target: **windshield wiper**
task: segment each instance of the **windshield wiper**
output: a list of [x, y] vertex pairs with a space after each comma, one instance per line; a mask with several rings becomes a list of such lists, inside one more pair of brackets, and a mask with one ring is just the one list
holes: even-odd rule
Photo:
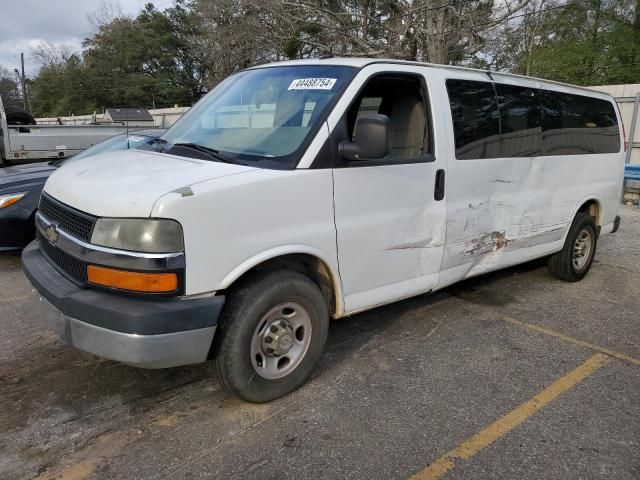
[[214, 160], [226, 163], [234, 164], [238, 163], [233, 160], [220, 153], [218, 150], [198, 144], [194, 143], [176, 143], [171, 145], [174, 147], [182, 147], [192, 149], [202, 153], [204, 153]]

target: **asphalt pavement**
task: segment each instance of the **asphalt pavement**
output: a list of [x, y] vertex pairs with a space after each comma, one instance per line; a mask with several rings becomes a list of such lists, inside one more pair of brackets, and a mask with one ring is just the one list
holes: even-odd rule
[[32, 312], [18, 256], [0, 256], [0, 479], [247, 479], [401, 479], [405, 478], [522, 479], [639, 479], [640, 471], [640, 209], [621, 206], [622, 225], [618, 233], [601, 238], [592, 270], [581, 283], [565, 283], [551, 278], [541, 260], [469, 280], [432, 295], [426, 295], [332, 322], [327, 348], [311, 380], [294, 394], [265, 405], [247, 404], [227, 394], [203, 366], [150, 371], [133, 368], [84, 354], [60, 343]]

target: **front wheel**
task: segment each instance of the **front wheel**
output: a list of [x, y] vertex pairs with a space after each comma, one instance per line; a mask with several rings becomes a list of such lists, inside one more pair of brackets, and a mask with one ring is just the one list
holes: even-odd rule
[[594, 219], [586, 213], [580, 212], [576, 216], [571, 226], [564, 245], [563, 250], [549, 257], [548, 264], [548, 270], [551, 275], [562, 280], [573, 282], [581, 280], [588, 272], [592, 263], [596, 248], [597, 240], [596, 225]]
[[226, 389], [245, 400], [257, 403], [267, 402], [287, 394], [301, 386], [311, 373], [322, 353], [328, 332], [329, 316], [327, 304], [318, 286], [311, 280], [300, 273], [289, 271], [261, 272], [246, 281], [230, 294], [216, 336], [216, 350], [213, 365], [221, 382]]

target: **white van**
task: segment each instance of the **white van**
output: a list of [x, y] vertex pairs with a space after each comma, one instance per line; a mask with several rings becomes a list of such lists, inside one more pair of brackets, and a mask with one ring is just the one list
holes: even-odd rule
[[547, 255], [550, 274], [567, 281], [579, 281], [589, 270], [599, 236], [616, 230], [620, 219], [616, 215], [623, 178], [624, 156], [619, 113], [611, 96], [582, 88], [513, 75], [419, 63], [352, 58], [296, 61], [270, 64], [237, 73], [220, 84], [150, 147], [94, 156], [61, 167], [46, 182], [37, 217], [38, 239], [23, 252], [24, 270], [52, 326], [69, 344], [96, 355], [141, 367], [160, 368], [209, 361], [228, 390], [251, 402], [268, 401], [292, 391], [305, 381], [322, 353], [331, 317], [337, 318], [420, 294], [434, 291], [466, 278]]

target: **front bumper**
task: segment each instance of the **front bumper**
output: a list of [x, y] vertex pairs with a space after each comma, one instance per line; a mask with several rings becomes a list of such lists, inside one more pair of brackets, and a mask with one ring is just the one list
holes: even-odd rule
[[163, 368], [203, 362], [207, 359], [224, 301], [224, 296], [213, 295], [195, 298], [181, 298], [175, 299], [155, 298], [149, 299], [79, 287], [64, 276], [46, 259], [34, 240], [22, 253], [23, 270], [31, 284], [37, 309], [53, 330], [67, 343], [81, 350], [109, 359], [144, 368]]

